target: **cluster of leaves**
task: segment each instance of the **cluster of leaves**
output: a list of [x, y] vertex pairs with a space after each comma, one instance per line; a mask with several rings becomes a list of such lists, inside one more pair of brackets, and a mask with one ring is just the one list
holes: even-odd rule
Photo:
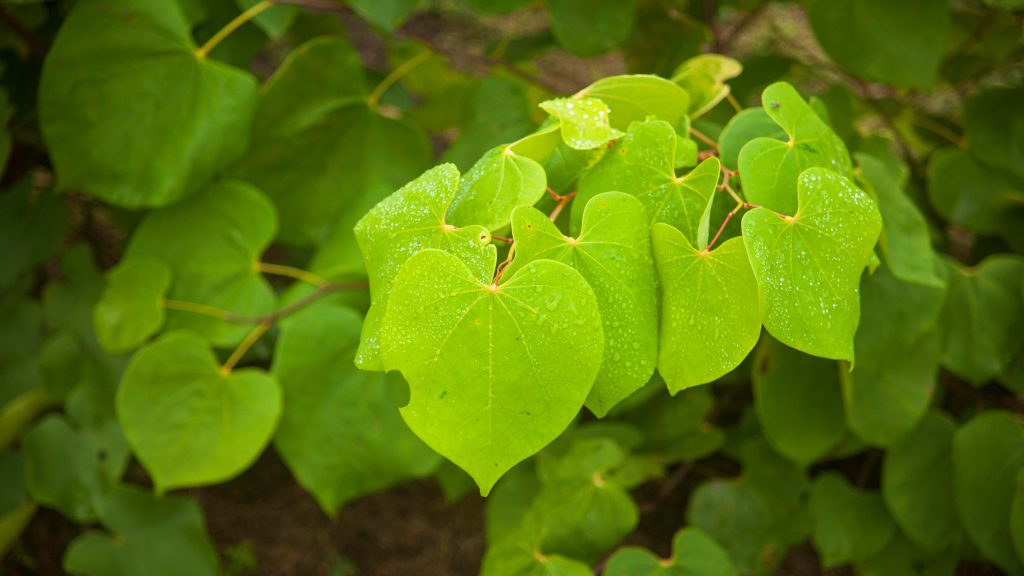
[[[67, 572], [86, 575], [217, 574], [219, 561], [196, 502], [167, 491], [218, 484], [241, 475], [271, 446], [328, 515], [336, 516], [347, 501], [407, 480], [433, 476], [452, 500], [476, 487], [487, 497], [487, 549], [481, 572], [489, 576], [576, 574], [768, 574], [792, 548], [809, 539], [825, 567], [853, 565], [859, 574], [953, 574], [962, 560], [990, 562], [1010, 575], [1024, 574], [1024, 261], [1024, 187], [1024, 87], [1005, 63], [1021, 57], [1019, 2], [953, 6], [944, 0], [815, 2], [805, 15], [828, 57], [800, 70], [786, 57], [737, 59], [695, 52], [704, 44], [723, 45], [770, 6], [743, 2], [666, 9], [654, 1], [466, 0], [461, 15], [543, 11], [551, 27], [489, 48], [490, 76], [472, 79], [421, 42], [390, 38], [388, 76], [365, 69], [341, 22], [306, 10], [340, 12], [391, 32], [417, 10], [417, 1], [239, 0], [84, 0], [49, 4], [0, 1], [11, 31], [0, 43], [20, 56], [0, 91], [0, 170], [6, 165], [0, 217], [4, 265], [0, 277], [0, 551], [10, 547], [41, 505], [90, 528], [73, 540], [62, 561]], [[567, 97], [549, 92], [527, 61], [554, 42], [581, 56], [621, 50], [635, 73], [602, 78]], [[707, 476], [689, 496], [669, 558], [620, 543], [690, 474]], [[925, 112], [909, 100], [935, 88], [954, 88], [952, 113]], [[291, 46], [262, 83], [247, 64], [270, 47]], [[437, 164], [428, 134], [458, 133]], [[785, 78], [831, 87], [807, 102]], [[722, 35], [714, 19], [745, 14]], [[635, 498], [659, 484], [658, 496], [641, 504]]]

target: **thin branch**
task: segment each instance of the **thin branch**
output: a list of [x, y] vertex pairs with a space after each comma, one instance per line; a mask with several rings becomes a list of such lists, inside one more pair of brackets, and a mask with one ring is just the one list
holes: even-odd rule
[[47, 44], [36, 36], [33, 31], [26, 26], [11, 13], [1, 2], [0, 5], [0, 22], [23, 41], [30, 52], [42, 58], [46, 55], [48, 48]]
[[358, 291], [365, 290], [369, 287], [365, 281], [353, 281], [351, 282], [332, 282], [324, 285], [302, 298], [270, 314], [259, 316], [245, 316], [203, 304], [178, 300], [166, 299], [162, 302], [163, 308], [200, 314], [220, 319], [229, 322], [243, 324], [252, 324], [273, 323], [296, 312], [328, 294], [343, 291]]
[[733, 41], [762, 14], [769, 4], [768, 0], [761, 0], [761, 2], [747, 13], [721, 37], [719, 51], [723, 52], [727, 51]]
[[558, 202], [555, 207], [549, 215], [550, 221], [555, 222], [565, 207], [573, 200], [576, 195], [575, 191], [558, 198]]
[[263, 322], [256, 326], [236, 348], [228, 359], [220, 368], [220, 373], [225, 376], [229, 375], [236, 365], [250, 348], [268, 331], [273, 322]]
[[713, 150], [718, 151], [718, 146], [716, 142], [712, 139], [695, 128], [691, 127], [689, 130], [690, 134], [708, 146]]

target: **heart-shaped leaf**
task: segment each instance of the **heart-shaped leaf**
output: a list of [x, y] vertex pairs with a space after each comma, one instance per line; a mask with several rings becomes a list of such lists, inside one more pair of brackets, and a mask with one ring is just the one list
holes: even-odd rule
[[565, 237], [543, 213], [529, 206], [514, 211], [512, 227], [515, 239], [515, 259], [504, 272], [508, 275], [539, 259], [556, 260], [577, 269], [594, 290], [602, 320], [606, 352], [602, 366], [585, 405], [601, 418], [616, 404], [644, 385], [655, 371], [658, 331], [656, 282], [651, 253], [649, 231], [644, 207], [632, 196], [617, 191], [597, 195], [588, 204], [578, 238]]
[[102, 524], [109, 532], [88, 531], [76, 538], [70, 545], [64, 557], [63, 566], [68, 572], [88, 576], [134, 576], [140, 574], [155, 576], [214, 576], [220, 573], [216, 551], [205, 528], [201, 508], [191, 499], [165, 496], [158, 498], [142, 490], [125, 485], [117, 490], [99, 513]]
[[634, 122], [643, 122], [653, 117], [667, 122], [675, 127], [685, 115], [690, 104], [689, 94], [675, 83], [654, 75], [638, 74], [636, 75], [622, 75], [603, 78], [577, 93], [573, 98], [597, 98], [607, 105], [611, 114], [609, 120], [612, 127], [619, 130], [626, 130]]
[[429, 170], [380, 202], [357, 223], [355, 233], [370, 281], [371, 306], [364, 321], [359, 350], [356, 355], [356, 365], [365, 370], [382, 370], [380, 329], [390, 295], [392, 282], [405, 262], [413, 255], [426, 248], [443, 249], [463, 259], [481, 282], [485, 282], [491, 279], [496, 264], [496, 247], [490, 244], [491, 237], [489, 231], [481, 226], [454, 227], [446, 222], [446, 213], [459, 186], [460, 176], [457, 168], [452, 164], [444, 164]]
[[404, 400], [404, 384], [396, 374], [388, 375], [359, 371], [352, 363], [360, 332], [361, 317], [350, 309], [331, 303], [318, 303], [283, 321], [275, 350], [272, 374], [281, 384], [284, 408], [274, 440], [275, 446], [296, 477], [316, 498], [326, 513], [333, 516], [345, 502], [364, 494], [380, 490], [404, 479], [424, 476], [437, 467], [439, 457], [411, 433], [396, 409]]
[[117, 414], [132, 450], [152, 477], [158, 493], [181, 487], [198, 486], [222, 482], [242, 472], [258, 457], [270, 440], [281, 413], [281, 389], [274, 378], [257, 369], [244, 369], [225, 374], [204, 341], [195, 334], [178, 331], [166, 334], [154, 343], [139, 350], [128, 364], [117, 395]]
[[842, 391], [839, 380], [839, 368], [835, 362], [803, 354], [766, 337], [759, 348], [754, 360], [754, 368], [752, 377], [756, 412], [766, 439], [778, 452], [805, 468], [833, 450], [846, 434]]
[[243, 154], [248, 143], [249, 126], [256, 93], [256, 80], [251, 74], [205, 58], [192, 41], [189, 25], [175, 0], [93, 0], [75, 3], [47, 56], [39, 91], [40, 125], [56, 169], [60, 188], [82, 190], [113, 204], [125, 207], [164, 206], [203, 189], [212, 177]]
[[670, 558], [662, 559], [645, 549], [637, 547], [625, 547], [616, 552], [609, 560], [602, 574], [606, 576], [736, 576], [737, 572], [726, 552], [712, 539], [700, 530], [693, 528], [684, 528], [676, 533], [672, 541], [672, 554]]
[[780, 81], [765, 88], [762, 97], [762, 105], [768, 116], [783, 129], [790, 138], [785, 142], [769, 137], [759, 137], [747, 143], [740, 152], [738, 162], [743, 184], [743, 192], [749, 202], [786, 214], [796, 212], [798, 201], [798, 179], [805, 170], [812, 167], [828, 168], [844, 176], [852, 176], [852, 167], [849, 155], [842, 141], [789, 84]]
[[878, 210], [870, 197], [843, 176], [826, 169], [812, 168], [800, 174], [798, 185], [799, 206], [793, 216], [781, 216], [764, 208], [756, 208], [743, 216], [742, 228], [754, 274], [757, 279], [764, 325], [773, 336], [785, 344], [807, 353], [828, 358], [853, 360], [854, 338], [860, 315], [859, 281], [881, 230], [881, 220]]
[[689, 115], [691, 119], [701, 116], [715, 106], [730, 94], [731, 89], [725, 81], [739, 76], [743, 70], [742, 64], [731, 58], [716, 54], [701, 54], [685, 61], [673, 73], [672, 80], [684, 89], [690, 97]]
[[546, 176], [542, 166], [530, 158], [517, 155], [507, 146], [499, 146], [488, 151], [465, 175], [448, 211], [447, 217], [455, 226], [480, 225], [491, 230], [498, 230], [508, 226], [514, 209], [520, 206], [532, 206], [545, 195], [547, 183]]
[[602, 146], [623, 135], [620, 131], [610, 126], [610, 109], [603, 101], [593, 98], [560, 98], [541, 102], [540, 107], [549, 114], [560, 121], [562, 138], [569, 147], [578, 150], [588, 150]]
[[925, 417], [906, 439], [886, 452], [882, 470], [882, 493], [888, 508], [904, 533], [917, 545], [935, 554], [951, 547], [961, 530], [954, 502], [952, 447], [956, 424], [948, 415], [937, 412]]
[[93, 320], [98, 341], [106, 350], [114, 353], [129, 351], [138, 346], [162, 327], [164, 320], [163, 300], [171, 284], [171, 271], [162, 261], [155, 258], [141, 256], [123, 260], [109, 273], [102, 297], [94, 309]]
[[881, 551], [896, 534], [895, 526], [885, 507], [883, 500], [877, 493], [864, 493], [853, 488], [845, 478], [834, 472], [828, 472], [816, 478], [811, 490], [809, 506], [813, 525], [812, 538], [815, 547], [822, 557], [822, 565], [827, 568], [867, 559]]
[[652, 228], [652, 241], [662, 293], [658, 370], [673, 394], [683, 389], [712, 381], [723, 376], [738, 366], [754, 347], [761, 334], [761, 315], [757, 294], [757, 286], [742, 238], [732, 238], [712, 251], [696, 249], [683, 233], [668, 224], [658, 223]]
[[[936, 328], [946, 294], [944, 285], [934, 286], [905, 282], [897, 279], [887, 266], [880, 266], [872, 275], [863, 277], [861, 285], [861, 318], [855, 339], [856, 370], [840, 370], [846, 407], [847, 424], [860, 439], [872, 445], [887, 447], [899, 442], [916, 427], [932, 402], [942, 353], [942, 332]], [[932, 257], [932, 265], [941, 268], [942, 264]]]
[[696, 244], [696, 234], [703, 214], [711, 198], [719, 179], [720, 163], [716, 157], [710, 157], [684, 176], [676, 176], [675, 168], [678, 139], [674, 130], [667, 122], [657, 120], [633, 124], [625, 138], [607, 153], [601, 161], [581, 178], [572, 216], [573, 228], [578, 228], [586, 203], [597, 194], [610, 191], [626, 192], [637, 197], [645, 205], [650, 223], [664, 222], [677, 228]]
[[976, 416], [957, 431], [953, 441], [953, 453], [955, 501], [959, 516], [967, 534], [982, 556], [993, 562], [1009, 574], [1016, 576], [1024, 573], [1024, 561], [1017, 556], [1011, 531], [1012, 502], [1017, 488], [1018, 476], [1024, 468], [1024, 425], [1019, 416], [1000, 410], [990, 410]]
[[943, 355], [943, 366], [978, 387], [1000, 373], [1024, 345], [1024, 332], [1020, 330], [1024, 317], [1024, 307], [1019, 288], [1024, 282], [1024, 259], [1015, 255], [997, 254], [987, 258], [975, 267], [965, 268], [951, 260], [946, 261], [950, 269], [948, 294], [943, 317], [945, 340]]
[[410, 385], [410, 403], [401, 410], [408, 425], [431, 447], [471, 474], [485, 496], [499, 477], [517, 463], [540, 450], [566, 429], [587, 398], [601, 365], [604, 342], [598, 305], [593, 291], [577, 270], [556, 261], [539, 260], [526, 265], [500, 287], [485, 281], [461, 259], [446, 252], [430, 249], [417, 253], [406, 262], [393, 283], [382, 330], [384, 366], [401, 371]]

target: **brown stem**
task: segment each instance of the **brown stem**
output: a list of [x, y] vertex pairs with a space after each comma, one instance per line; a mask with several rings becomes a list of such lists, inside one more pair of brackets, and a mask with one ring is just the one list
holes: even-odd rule
[[47, 44], [36, 36], [33, 31], [28, 28], [19, 20], [0, 2], [0, 21], [17, 36], [21, 38], [31, 53], [41, 58], [45, 56], [48, 50]]
[[692, 127], [689, 130], [690, 134], [695, 137], [713, 150], [718, 151], [718, 146], [716, 142], [712, 139], [706, 135]]
[[558, 197], [558, 202], [555, 207], [549, 215], [550, 221], [555, 222], [563, 210], [573, 199], [576, 195], [575, 191], [566, 195]]

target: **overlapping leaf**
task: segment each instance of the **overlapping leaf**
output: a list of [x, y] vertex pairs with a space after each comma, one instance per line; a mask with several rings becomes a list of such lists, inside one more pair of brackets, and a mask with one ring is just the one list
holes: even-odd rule
[[610, 150], [598, 164], [582, 177], [571, 218], [576, 228], [582, 220], [583, 205], [600, 192], [614, 191], [626, 192], [635, 196], [645, 205], [651, 223], [664, 222], [677, 228], [694, 242], [701, 218], [718, 182], [720, 165], [716, 157], [708, 158], [685, 176], [677, 176], [675, 171], [677, 139], [674, 129], [666, 122], [657, 120], [633, 124], [623, 141]]
[[132, 576], [145, 573], [155, 576], [177, 576], [184, 574], [199, 576], [214, 576], [220, 573], [216, 551], [205, 528], [201, 510], [194, 501], [183, 498], [166, 496], [159, 498], [138, 489], [125, 486], [121, 488], [109, 499], [100, 513], [101, 523], [110, 532], [89, 531], [77, 537], [70, 545], [63, 559], [63, 568], [72, 573], [87, 576]]
[[686, 388], [715, 380], [737, 367], [753, 348], [761, 333], [761, 316], [757, 294], [757, 286], [742, 238], [732, 238], [713, 250], [699, 249], [682, 233], [670, 225], [659, 223], [652, 228], [652, 241], [662, 292], [658, 369], [672, 393]]
[[[171, 299], [203, 304], [238, 316], [257, 316], [271, 312], [275, 301], [274, 293], [257, 268], [260, 256], [276, 234], [276, 219], [273, 206], [258, 190], [237, 181], [227, 181], [215, 185], [179, 204], [149, 213], [133, 234], [125, 253], [125, 258], [152, 257], [163, 261], [172, 271], [173, 285], [167, 296]], [[192, 312], [168, 311], [166, 329], [187, 329], [201, 335], [217, 346], [230, 346], [241, 340], [251, 327]]]
[[687, 113], [690, 103], [689, 93], [674, 83], [655, 75], [623, 75], [603, 78], [577, 93], [574, 98], [595, 98], [606, 104], [610, 111], [609, 122], [613, 128], [626, 131], [633, 122], [643, 122], [653, 117], [667, 122], [673, 126], [677, 126]]
[[519, 208], [513, 215], [512, 227], [516, 242], [516, 257], [505, 271], [507, 276], [539, 259], [554, 260], [570, 265], [578, 271], [594, 290], [601, 316], [606, 352], [601, 368], [587, 401], [587, 408], [602, 417], [616, 404], [638, 389], [649, 380], [655, 368], [658, 335], [656, 279], [652, 260], [648, 223], [643, 206], [629, 194], [611, 192], [595, 196], [588, 204], [578, 238], [565, 237], [544, 214], [533, 208]]
[[379, 490], [404, 479], [425, 476], [437, 466], [439, 457], [413, 435], [400, 417], [397, 408], [404, 400], [404, 385], [395, 374], [388, 375], [358, 371], [352, 363], [359, 336], [361, 317], [350, 309], [329, 303], [316, 305], [289, 318], [282, 327], [275, 351], [272, 373], [282, 387], [283, 409], [274, 442], [282, 457], [302, 484], [313, 493], [326, 513], [334, 516], [345, 502], [360, 495]]
[[845, 176], [852, 176], [852, 167], [849, 155], [843, 143], [802, 98], [791, 85], [780, 81], [767, 87], [762, 94], [762, 103], [765, 113], [787, 133], [789, 140], [781, 141], [771, 137], [758, 137], [744, 145], [739, 154], [738, 164], [743, 181], [743, 192], [749, 202], [786, 214], [794, 214], [798, 205], [798, 181], [805, 170], [813, 167], [826, 168]]
[[380, 202], [359, 221], [355, 228], [355, 234], [369, 277], [372, 303], [365, 320], [355, 364], [364, 370], [382, 370], [380, 328], [391, 292], [391, 285], [399, 270], [410, 257], [423, 249], [432, 248], [444, 249], [464, 260], [480, 281], [489, 281], [494, 271], [497, 250], [490, 242], [490, 233], [481, 226], [454, 227], [446, 222], [446, 213], [459, 186], [461, 176], [453, 164], [445, 164], [429, 170]]
[[684, 61], [673, 73], [672, 80], [683, 88], [690, 97], [689, 117], [694, 118], [702, 116], [729, 95], [731, 90], [726, 81], [740, 75], [744, 69], [737, 60], [717, 54], [702, 54]]
[[576, 150], [588, 150], [600, 147], [622, 136], [622, 132], [610, 126], [610, 107], [603, 102], [595, 98], [581, 97], [551, 99], [540, 104], [541, 108], [553, 117], [560, 121], [562, 138], [569, 147]]
[[456, 226], [479, 225], [492, 230], [498, 230], [509, 226], [513, 211], [520, 206], [532, 206], [544, 196], [547, 184], [546, 175], [542, 166], [533, 159], [515, 154], [509, 146], [499, 146], [488, 151], [465, 175], [448, 209], [448, 219]]
[[382, 327], [382, 354], [385, 367], [400, 370], [409, 382], [412, 397], [401, 413], [412, 430], [437, 451], [470, 473], [486, 495], [497, 479], [515, 464], [540, 450], [566, 428], [586, 400], [601, 364], [604, 341], [595, 293], [579, 273], [565, 264], [542, 259], [528, 264], [501, 285], [496, 287], [456, 256], [428, 248], [408, 259], [393, 282]]
[[728, 556], [716, 542], [699, 530], [692, 528], [685, 528], [676, 533], [672, 542], [672, 556], [667, 559], [662, 559], [645, 549], [637, 547], [625, 547], [616, 552], [609, 560], [603, 573], [607, 576], [733, 576], [739, 573], [733, 566]]
[[163, 300], [171, 284], [171, 273], [167, 266], [159, 259], [142, 256], [124, 260], [108, 274], [106, 286], [102, 298], [94, 309], [94, 325], [98, 341], [107, 350], [113, 352], [128, 351], [138, 346], [162, 327], [164, 320]]

